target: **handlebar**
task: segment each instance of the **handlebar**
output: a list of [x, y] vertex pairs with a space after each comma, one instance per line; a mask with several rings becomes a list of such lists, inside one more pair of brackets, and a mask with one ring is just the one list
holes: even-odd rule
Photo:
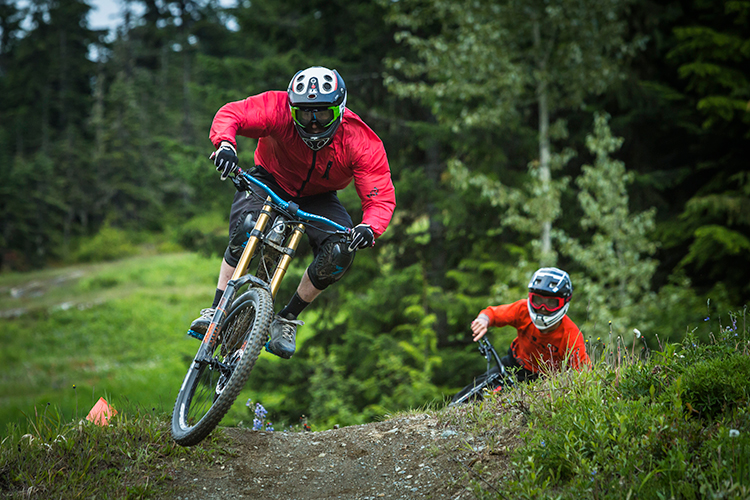
[[288, 212], [293, 216], [305, 222], [320, 222], [332, 227], [348, 235], [351, 233], [352, 229], [341, 225], [325, 217], [309, 213], [299, 209], [297, 203], [285, 201], [262, 182], [250, 175], [237, 166], [235, 177], [231, 179], [239, 189], [243, 190], [252, 189], [252, 185], [261, 188], [267, 195], [271, 197], [272, 201], [282, 209]]

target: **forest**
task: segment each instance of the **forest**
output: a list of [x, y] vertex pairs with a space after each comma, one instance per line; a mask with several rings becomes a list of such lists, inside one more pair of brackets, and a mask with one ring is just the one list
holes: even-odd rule
[[[659, 341], [680, 341], [688, 331], [707, 336], [702, 324], [711, 317], [727, 324], [746, 313], [750, 287], [750, 0], [460, 0], [239, 0], [230, 8], [214, 0], [124, 0], [124, 21], [112, 32], [92, 30], [86, 18], [92, 7], [84, 0], [0, 1], [0, 271], [11, 273], [126, 257], [139, 243], [158, 241], [165, 250], [194, 252], [215, 259], [218, 274], [234, 186], [221, 182], [208, 157], [214, 148], [207, 137], [212, 118], [223, 104], [268, 90], [285, 90], [295, 71], [317, 64], [337, 69], [348, 86], [348, 107], [362, 118], [386, 144], [398, 205], [389, 228], [373, 249], [360, 252], [350, 273], [311, 305], [314, 335], [290, 364], [265, 366], [259, 383], [269, 388], [288, 380], [287, 398], [273, 409], [290, 417], [298, 406], [315, 408], [317, 421], [360, 423], [393, 409], [423, 406], [462, 384], [475, 372], [476, 348], [469, 335], [469, 323], [482, 308], [524, 298], [529, 277], [537, 267], [554, 265], [569, 271], [575, 288], [569, 315], [580, 327], [590, 347], [619, 338], [628, 345], [637, 329], [654, 349]], [[356, 224], [362, 218], [359, 199], [351, 187], [339, 193]], [[253, 165], [254, 140], [238, 138], [240, 164]], [[495, 346], [505, 346], [514, 332], [499, 332]], [[287, 279], [280, 295], [292, 294], [296, 279]], [[307, 247], [298, 263], [310, 261]]]

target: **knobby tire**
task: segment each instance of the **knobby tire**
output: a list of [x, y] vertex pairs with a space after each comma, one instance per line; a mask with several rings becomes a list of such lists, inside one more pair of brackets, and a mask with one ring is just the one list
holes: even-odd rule
[[[224, 417], [245, 385], [267, 339], [269, 327], [273, 317], [273, 301], [269, 291], [259, 288], [251, 288], [235, 300], [218, 334], [218, 340], [212, 352], [202, 361], [197, 358], [191, 363], [175, 403], [172, 419], [172, 432], [175, 442], [182, 446], [195, 446], [208, 436]], [[231, 375], [227, 376], [227, 366], [231, 371]], [[218, 366], [224, 367], [224, 371], [220, 370]]]

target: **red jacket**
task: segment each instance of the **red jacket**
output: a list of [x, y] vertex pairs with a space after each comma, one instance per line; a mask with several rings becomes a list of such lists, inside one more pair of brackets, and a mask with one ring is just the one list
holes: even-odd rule
[[356, 114], [346, 109], [342, 117], [342, 123], [329, 144], [318, 151], [312, 151], [301, 139], [294, 127], [286, 93], [279, 91], [269, 91], [243, 100], [226, 104], [215, 114], [210, 133], [210, 139], [216, 148], [224, 139], [236, 145], [236, 135], [259, 139], [255, 154], [255, 164], [263, 167], [272, 174], [280, 186], [291, 196], [307, 196], [345, 188], [353, 179], [356, 190], [362, 202], [363, 214], [362, 222], [370, 225], [376, 236], [380, 236], [387, 228], [395, 208], [395, 190], [391, 180], [390, 169], [382, 141]]
[[480, 312], [489, 317], [489, 326], [501, 327], [510, 325], [517, 329], [517, 337], [511, 344], [511, 350], [517, 361], [527, 369], [535, 373], [540, 371], [540, 363], [549, 364], [554, 368], [559, 368], [569, 355], [568, 365], [576, 369], [590, 363], [585, 347], [583, 335], [574, 322], [565, 315], [560, 324], [553, 330], [542, 333], [533, 323], [529, 314], [527, 306], [527, 299], [523, 299], [511, 304], [489, 307]]

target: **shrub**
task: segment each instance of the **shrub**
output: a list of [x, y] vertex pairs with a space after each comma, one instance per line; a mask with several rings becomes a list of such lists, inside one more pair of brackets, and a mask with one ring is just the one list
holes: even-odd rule
[[217, 212], [207, 212], [209, 213], [194, 217], [173, 229], [172, 239], [183, 248], [200, 253], [208, 257], [216, 255], [222, 255], [227, 245], [228, 240], [227, 229], [227, 223], [223, 216]]
[[685, 371], [682, 384], [684, 393], [683, 398], [684, 402], [691, 405], [692, 409], [702, 416], [715, 417], [722, 413], [730, 412], [734, 409], [748, 404], [748, 395], [750, 395], [750, 358], [738, 352], [728, 357], [714, 359], [694, 364]]
[[96, 235], [89, 239], [84, 240], [77, 251], [74, 255], [74, 260], [78, 262], [87, 262], [108, 261], [115, 260], [135, 255], [138, 253], [138, 247], [134, 244], [132, 236], [120, 229], [105, 224]]

